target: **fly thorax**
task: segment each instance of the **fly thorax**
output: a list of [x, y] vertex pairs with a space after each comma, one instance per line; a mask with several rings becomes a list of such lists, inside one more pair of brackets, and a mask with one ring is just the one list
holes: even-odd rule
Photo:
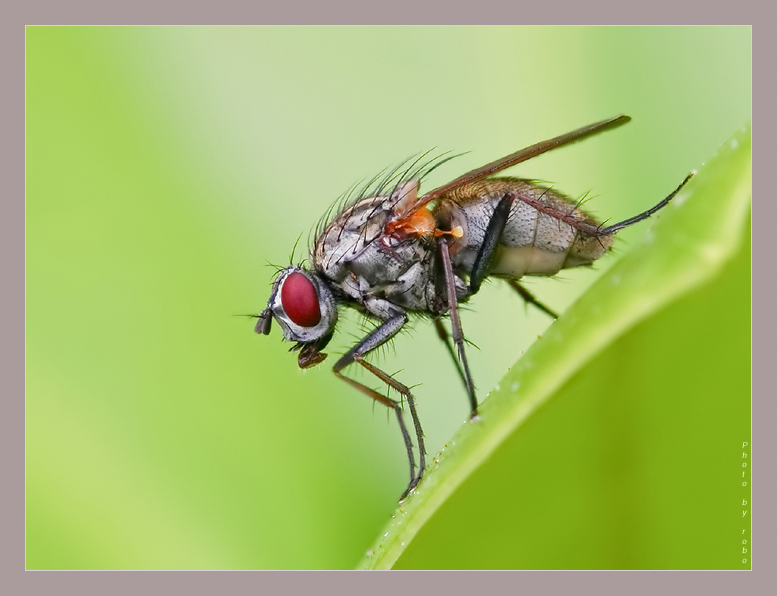
[[374, 286], [376, 292], [387, 300], [408, 310], [417, 311], [429, 310], [428, 298], [430, 289], [434, 291], [434, 281], [432, 277], [432, 253], [428, 253], [423, 260], [417, 260], [411, 264], [408, 269], [392, 282]]
[[441, 230], [449, 231], [459, 227], [461, 231], [460, 237], [452, 237], [449, 242], [449, 248], [454, 268], [460, 268], [470, 272], [476, 256], [485, 236], [485, 231], [490, 218], [489, 211], [489, 201], [484, 197], [477, 197], [461, 203], [457, 201], [443, 198], [438, 203], [435, 213], [438, 226]]
[[416, 238], [406, 239], [398, 242], [388, 236], [383, 236], [364, 248], [358, 256], [350, 263], [349, 268], [355, 273], [363, 277], [373, 284], [378, 285], [390, 284], [397, 281], [413, 264], [423, 260], [428, 251], [420, 240]]
[[347, 209], [328, 225], [317, 238], [311, 256], [314, 266], [328, 278], [336, 282], [342, 281], [351, 270], [350, 263], [361, 258], [365, 251], [381, 235], [388, 214], [382, 207], [385, 198], [373, 197], [361, 201], [352, 207]]

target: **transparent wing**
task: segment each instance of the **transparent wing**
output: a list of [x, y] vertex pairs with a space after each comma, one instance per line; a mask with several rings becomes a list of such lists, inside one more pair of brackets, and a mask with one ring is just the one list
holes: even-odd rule
[[620, 115], [619, 116], [589, 125], [551, 139], [545, 140], [506, 156], [467, 173], [446, 184], [427, 193], [411, 205], [407, 206], [399, 215], [400, 220], [410, 217], [432, 201], [462, 186], [488, 177], [500, 171], [556, 148], [572, 143], [592, 135], [623, 125], [631, 120], [630, 116]]

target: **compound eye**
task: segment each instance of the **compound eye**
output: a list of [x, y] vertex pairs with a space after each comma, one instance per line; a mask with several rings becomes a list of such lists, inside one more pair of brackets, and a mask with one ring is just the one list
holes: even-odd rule
[[313, 283], [304, 275], [298, 272], [291, 272], [284, 281], [281, 290], [281, 303], [286, 314], [294, 323], [302, 327], [315, 327], [321, 319], [321, 314], [317, 291]]

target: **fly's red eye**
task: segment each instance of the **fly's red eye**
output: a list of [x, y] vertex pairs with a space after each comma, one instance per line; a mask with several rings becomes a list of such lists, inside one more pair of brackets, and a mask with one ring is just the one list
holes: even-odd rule
[[316, 289], [313, 283], [304, 275], [298, 272], [293, 272], [286, 277], [281, 288], [281, 303], [286, 314], [294, 323], [302, 327], [313, 327], [318, 324], [321, 318], [321, 313]]

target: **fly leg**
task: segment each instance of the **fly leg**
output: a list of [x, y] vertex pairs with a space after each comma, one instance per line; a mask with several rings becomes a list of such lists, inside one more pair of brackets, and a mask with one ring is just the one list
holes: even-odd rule
[[510, 286], [523, 298], [526, 303], [533, 305], [553, 318], [557, 319], [559, 315], [549, 308], [540, 302], [525, 288], [516, 281], [512, 279], [508, 279], [507, 281]]
[[690, 179], [694, 176], [696, 172], [692, 170], [676, 189], [665, 198], [653, 207], [639, 214], [628, 219], [604, 228], [599, 227], [592, 235], [597, 236], [601, 236], [610, 235], [621, 229], [648, 218], [656, 212], [668, 204]]
[[[404, 441], [410, 466], [410, 481], [406, 489], [400, 497], [401, 501], [418, 483], [425, 468], [421, 467], [417, 476], [415, 472], [415, 462], [412, 443], [411, 439], [402, 416], [402, 408], [398, 402], [383, 395], [361, 383], [355, 380], [345, 376], [337, 370], [334, 371], [336, 375], [350, 385], [363, 393], [369, 397], [391, 409], [396, 413], [397, 418]], [[370, 366], [364, 360], [355, 360], [370, 370]], [[421, 451], [421, 458], [423, 462], [423, 451]]]
[[[594, 238], [598, 238], [608, 236], [612, 236], [615, 232], [648, 218], [664, 207], [674, 198], [690, 179], [697, 173], [693, 170], [680, 184], [678, 187], [656, 205], [645, 211], [632, 217], [604, 228], [602, 224], [597, 226], [583, 221], [569, 221], [564, 214], [550, 214], [560, 221], [566, 222], [574, 229]], [[543, 212], [542, 207], [526, 200], [527, 204]]]
[[[488, 275], [491, 263], [506, 225], [515, 196], [511, 193], [507, 193], [498, 203], [493, 213], [485, 232], [484, 239], [474, 261], [472, 272], [470, 276], [470, 291], [473, 295], [478, 291], [483, 281]], [[558, 314], [540, 302], [527, 290], [515, 280], [508, 280], [508, 282], [526, 302], [532, 304], [553, 318], [558, 318]]]
[[[447, 292], [447, 299], [450, 315], [453, 340], [457, 348], [460, 363], [471, 406], [470, 420], [477, 417], [477, 399], [464, 348], [464, 339], [459, 316], [459, 310], [454, 277], [447, 238], [441, 237], [438, 244], [441, 258], [442, 269], [444, 273]], [[438, 326], [438, 334], [440, 329]]]
[[474, 262], [470, 276], [469, 284], [471, 294], [475, 294], [488, 274], [492, 260], [504, 231], [514, 199], [514, 194], [509, 192], [502, 197], [494, 210], [485, 232], [484, 238]]
[[435, 318], [434, 321], [435, 328], [439, 337], [445, 345], [449, 354], [451, 357], [455, 365], [460, 378], [465, 386], [465, 390], [468, 390], [467, 380], [461, 365], [450, 339], [450, 335], [439, 318]]
[[[453, 338], [458, 349], [459, 359], [455, 358], [448, 334], [441, 322], [436, 319], [435, 324], [438, 335], [444, 342], [455, 362], [460, 376], [465, 384], [470, 400], [472, 409], [471, 418], [477, 417], [477, 400], [464, 349], [464, 341], [458, 311], [458, 303], [455, 291], [454, 276], [451, 263], [447, 240], [440, 238], [440, 250], [443, 269], [445, 275]], [[477, 293], [488, 274], [492, 260], [506, 225], [514, 198], [513, 193], [507, 193], [496, 206], [485, 232], [483, 241], [474, 262], [470, 276], [469, 285], [470, 295]], [[555, 313], [537, 301], [531, 294], [516, 283], [513, 287], [528, 301], [555, 317]]]
[[[407, 321], [407, 315], [401, 313], [393, 316], [359, 342], [334, 365], [333, 370], [336, 376], [374, 400], [391, 409], [395, 412], [404, 440], [410, 467], [410, 483], [399, 500], [403, 499], [419, 482], [425, 469], [425, 450], [422, 431], [415, 405], [415, 400], [408, 387], [399, 382], [390, 375], [366, 361], [364, 357], [367, 353], [384, 344], [396, 334]], [[415, 463], [412, 442], [402, 415], [402, 409], [400, 403], [341, 373], [344, 368], [354, 362], [358, 363], [389, 386], [401, 394], [407, 401], [413, 421], [418, 444], [420, 460], [418, 474], [415, 473]]]
[[[470, 276], [470, 291], [473, 295], [479, 290], [483, 281], [488, 275], [491, 263], [506, 225], [515, 196], [511, 193], [507, 193], [498, 203], [493, 213], [485, 232], [484, 239], [474, 261], [472, 272]], [[514, 280], [508, 280], [508, 282], [526, 302], [532, 304], [553, 318], [559, 318], [555, 312], [541, 303], [527, 290]]]
[[[514, 193], [507, 193], [498, 203], [486, 229], [483, 240], [473, 265], [469, 281], [469, 291], [470, 295], [477, 293], [488, 274], [492, 260], [506, 225], [514, 199]], [[477, 417], [477, 400], [464, 349], [464, 340], [458, 313], [458, 303], [455, 291], [454, 278], [447, 241], [444, 237], [439, 241], [443, 268], [445, 275], [453, 338], [458, 350], [460, 366], [457, 362], [457, 367], [464, 380], [470, 400], [472, 409], [471, 418]], [[452, 352], [444, 329], [441, 324], [436, 324], [438, 333]]]

